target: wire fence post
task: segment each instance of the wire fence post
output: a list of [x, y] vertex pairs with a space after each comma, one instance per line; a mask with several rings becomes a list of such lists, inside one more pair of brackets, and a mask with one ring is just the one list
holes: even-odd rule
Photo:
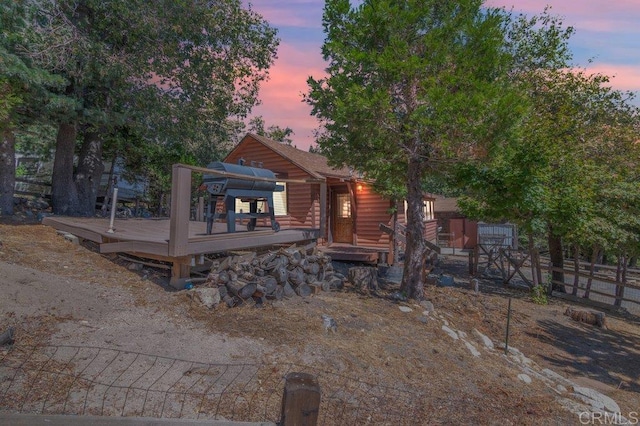
[[505, 346], [505, 355], [508, 355], [508, 351], [509, 333], [511, 313], [511, 303], [512, 299], [510, 297], [508, 300], [508, 304], [507, 321], [506, 325]]
[[293, 372], [288, 374], [285, 378], [285, 384], [281, 416], [280, 426], [317, 426], [321, 394], [319, 385], [315, 377], [310, 374]]

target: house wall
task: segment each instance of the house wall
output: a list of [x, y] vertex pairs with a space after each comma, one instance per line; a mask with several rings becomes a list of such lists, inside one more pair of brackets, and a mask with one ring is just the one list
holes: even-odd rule
[[[282, 228], [319, 228], [319, 185], [305, 184], [297, 184], [287, 183], [287, 215], [276, 216], [276, 219]], [[245, 159], [245, 165], [251, 165], [251, 161], [261, 162], [263, 168], [271, 170], [278, 176], [290, 179], [307, 179], [311, 176], [291, 162], [257, 141], [250, 141], [242, 144], [224, 160], [228, 163], [237, 163], [240, 158]], [[266, 219], [257, 225], [268, 225]]]
[[375, 193], [371, 187], [363, 183], [359, 183], [355, 185], [355, 193], [357, 206], [356, 219], [356, 241], [357, 245], [383, 248], [387, 249], [389, 245], [389, 235], [383, 232], [379, 228], [379, 224], [382, 223], [392, 227], [392, 216], [390, 212], [391, 205], [390, 201]]
[[[371, 186], [364, 183], [347, 182], [343, 179], [327, 177], [326, 214], [327, 222], [326, 233], [323, 237], [328, 241], [331, 228], [331, 214], [332, 190], [351, 188], [355, 198], [356, 210], [354, 225], [354, 244], [360, 246], [375, 247], [383, 249], [389, 249], [389, 235], [379, 229], [380, 222], [392, 227], [393, 216], [390, 212], [391, 205], [390, 201], [374, 192]], [[275, 217], [282, 228], [320, 228], [320, 184], [287, 184], [287, 205], [288, 215]], [[240, 158], [244, 159], [246, 165], [251, 165], [251, 161], [261, 162], [263, 167], [272, 171], [278, 175], [291, 179], [306, 179], [312, 177], [288, 159], [268, 148], [259, 142], [251, 139], [245, 141], [233, 151], [224, 161], [231, 163], [237, 163]], [[426, 222], [426, 231], [425, 235], [431, 242], [436, 240], [436, 220]], [[398, 219], [400, 223], [406, 223], [401, 202], [398, 209]], [[259, 226], [268, 226], [270, 222], [266, 219], [257, 222]]]
[[[356, 241], [357, 245], [389, 249], [390, 235], [381, 231], [379, 227], [380, 223], [393, 227], [393, 214], [390, 212], [392, 205], [391, 201], [374, 192], [371, 186], [361, 183], [361, 189], [358, 189], [358, 183], [355, 191], [357, 203], [356, 230]], [[437, 231], [437, 222], [436, 219], [425, 221], [425, 237], [427, 240], [435, 243]], [[398, 205], [397, 221], [406, 226], [406, 219], [402, 201]]]

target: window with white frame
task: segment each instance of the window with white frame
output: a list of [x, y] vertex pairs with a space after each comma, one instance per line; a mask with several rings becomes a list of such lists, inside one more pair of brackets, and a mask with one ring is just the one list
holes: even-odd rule
[[[434, 201], [432, 200], [425, 200], [427, 199], [423, 200], [423, 210], [424, 220], [426, 221], [435, 219], [434, 218]], [[405, 217], [407, 217], [407, 214], [408, 204], [406, 200], [404, 202], [404, 207]]]
[[[287, 215], [287, 184], [283, 182], [277, 182], [276, 184], [284, 187], [284, 190], [280, 192], [273, 192], [274, 210], [275, 216], [280, 216]], [[236, 199], [235, 211], [237, 212], [250, 213], [250, 202], [242, 202], [240, 199]], [[257, 205], [258, 211], [264, 213], [268, 211], [267, 205], [267, 201], [259, 201]]]

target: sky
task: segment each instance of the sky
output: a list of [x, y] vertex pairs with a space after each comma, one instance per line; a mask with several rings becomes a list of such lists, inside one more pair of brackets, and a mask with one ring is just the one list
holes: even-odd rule
[[[253, 109], [252, 116], [263, 116], [266, 127], [273, 125], [294, 129], [293, 144], [300, 149], [307, 150], [314, 142], [314, 131], [318, 126], [316, 119], [310, 115], [312, 109], [302, 101], [303, 94], [308, 92], [307, 79], [310, 75], [316, 78], [323, 77], [326, 64], [322, 59], [321, 47], [325, 37], [322, 27], [323, 0], [243, 0], [245, 5], [250, 3], [253, 10], [262, 15], [272, 26], [277, 28], [280, 41], [278, 57], [270, 70], [270, 79], [262, 85], [260, 92], [261, 105]], [[574, 56], [573, 62], [591, 73], [601, 73], [611, 77], [611, 86], [618, 90], [635, 92], [640, 97], [640, 0], [488, 0], [484, 4], [495, 7], [505, 7], [528, 15], [541, 14], [547, 5], [551, 7], [550, 12], [563, 18], [564, 25], [575, 27], [575, 33], [568, 42]], [[634, 102], [640, 105], [637, 97]]]

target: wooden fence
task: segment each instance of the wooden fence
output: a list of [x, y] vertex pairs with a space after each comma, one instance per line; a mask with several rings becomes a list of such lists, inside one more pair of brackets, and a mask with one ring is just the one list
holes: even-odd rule
[[590, 263], [580, 262], [576, 265], [574, 261], [566, 260], [563, 268], [552, 267], [549, 261], [547, 269], [550, 276], [554, 272], [562, 272], [564, 276], [564, 282], [556, 281], [550, 281], [557, 285], [564, 285], [566, 292], [575, 296], [626, 308], [632, 312], [640, 313], [640, 269], [627, 269], [626, 274], [620, 276], [616, 272], [617, 267], [609, 265], [595, 265], [592, 272]]
[[[563, 268], [552, 267], [550, 259], [534, 252], [534, 261], [532, 266], [531, 255], [528, 251], [505, 248], [500, 246], [479, 244], [469, 256], [469, 270], [471, 275], [502, 279], [503, 285], [509, 285], [516, 279], [530, 288], [537, 283], [548, 285], [552, 284], [563, 286], [567, 293], [576, 297], [595, 301], [625, 308], [634, 313], [640, 313], [640, 269], [628, 268], [624, 274], [620, 274], [616, 266], [606, 265], [592, 265], [587, 262], [578, 262], [578, 266], [573, 259], [565, 259]], [[561, 272], [564, 276], [564, 282], [551, 280], [553, 272]], [[548, 275], [543, 277], [543, 271]]]

